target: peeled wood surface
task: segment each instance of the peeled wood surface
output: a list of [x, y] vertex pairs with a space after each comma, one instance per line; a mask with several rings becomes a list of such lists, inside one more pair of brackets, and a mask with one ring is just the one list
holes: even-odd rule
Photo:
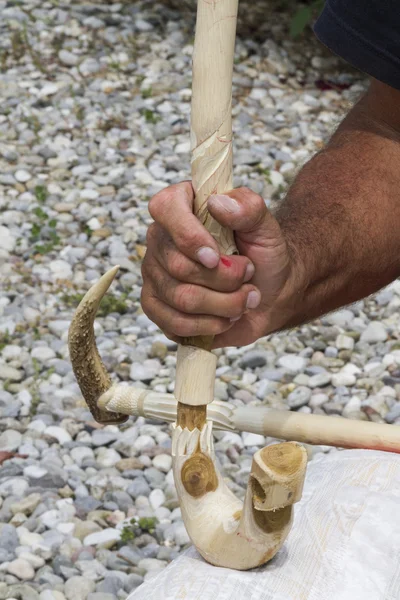
[[102, 408], [114, 412], [171, 422], [175, 422], [179, 413], [178, 419], [184, 428], [200, 428], [203, 421], [207, 418], [212, 421], [214, 429], [232, 431], [246, 431], [285, 440], [290, 440], [310, 444], [336, 446], [343, 448], [361, 448], [400, 453], [400, 427], [392, 425], [347, 419], [341, 417], [309, 414], [271, 409], [265, 406], [251, 406], [237, 407], [230, 403], [216, 400], [207, 406], [192, 407], [178, 403], [172, 394], [164, 394], [138, 388], [117, 386], [116, 388], [103, 395], [100, 402]]
[[[217, 241], [222, 253], [230, 255], [236, 252], [233, 233], [222, 227], [212, 218], [207, 209], [207, 200], [211, 194], [228, 192], [233, 186], [232, 157], [232, 77], [238, 4], [238, 0], [211, 1], [207, 0], [198, 0], [196, 31], [193, 56], [193, 72], [191, 118], [192, 181], [195, 192], [195, 214]], [[193, 337], [184, 339], [182, 344], [195, 346], [211, 351], [213, 336], [202, 336], [197, 338]], [[179, 420], [178, 410], [178, 425], [182, 424]]]
[[217, 241], [222, 252], [229, 255], [236, 251], [232, 232], [221, 227], [207, 212], [207, 201], [210, 194], [227, 192], [233, 188], [232, 157], [232, 79], [238, 0], [226, 0], [220, 1], [198, 0], [198, 7], [193, 58], [193, 72], [191, 122], [192, 177], [195, 194], [195, 213]]

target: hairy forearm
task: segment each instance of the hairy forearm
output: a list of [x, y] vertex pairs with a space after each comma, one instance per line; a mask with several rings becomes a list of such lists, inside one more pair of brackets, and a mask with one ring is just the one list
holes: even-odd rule
[[391, 103], [376, 110], [377, 104], [373, 87], [344, 120], [325, 149], [313, 158], [301, 171], [284, 202], [276, 214], [292, 254], [293, 262], [292, 289], [286, 327], [302, 323], [371, 294], [389, 283], [400, 275], [400, 134], [390, 110]]

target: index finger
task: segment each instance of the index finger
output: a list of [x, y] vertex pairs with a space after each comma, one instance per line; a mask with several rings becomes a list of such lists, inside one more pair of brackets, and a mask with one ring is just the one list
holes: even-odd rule
[[220, 256], [218, 244], [193, 213], [194, 199], [194, 192], [190, 182], [183, 182], [169, 187], [159, 192], [150, 200], [149, 207], [150, 214], [159, 225], [168, 232], [177, 247], [183, 254], [210, 269], [214, 268], [218, 265]]

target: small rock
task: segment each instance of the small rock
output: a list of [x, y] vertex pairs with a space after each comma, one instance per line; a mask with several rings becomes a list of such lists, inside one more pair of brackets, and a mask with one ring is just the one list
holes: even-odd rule
[[27, 171], [23, 169], [18, 169], [14, 174], [15, 179], [19, 182], [21, 183], [25, 183], [31, 179], [32, 175]]
[[353, 386], [356, 382], [356, 378], [353, 374], [349, 373], [341, 372], [343, 373], [338, 373], [333, 375], [331, 381], [331, 382], [334, 387], [347, 386]]
[[54, 590], [45, 590], [40, 593], [40, 600], [66, 600], [64, 594], [61, 592]]
[[87, 76], [92, 75], [97, 73], [101, 70], [101, 66], [100, 64], [96, 59], [92, 58], [87, 58], [80, 64], [79, 69], [83, 76]]
[[41, 500], [41, 495], [37, 493], [33, 493], [35, 494], [31, 494], [24, 499], [18, 502], [11, 504], [10, 509], [13, 514], [22, 513], [26, 515], [30, 515], [36, 508], [39, 504]]
[[299, 386], [292, 392], [288, 396], [288, 404], [290, 408], [298, 408], [307, 404], [311, 397], [311, 390], [307, 387], [303, 386]]
[[331, 381], [331, 374], [327, 372], [325, 373], [319, 373], [310, 377], [308, 382], [308, 386], [313, 389], [319, 387], [324, 387], [330, 383]]
[[121, 536], [121, 532], [116, 529], [108, 528], [98, 532], [96, 532], [89, 535], [84, 539], [84, 545], [88, 546], [92, 545], [104, 548], [111, 548], [114, 544], [120, 540]]
[[0, 364], [0, 379], [4, 380], [8, 380], [12, 382], [18, 382], [22, 380], [24, 375], [22, 371], [8, 365], [2, 364]]
[[135, 449], [136, 450], [140, 453], [144, 451], [149, 450], [155, 446], [156, 445], [154, 440], [151, 436], [147, 435], [140, 435], [135, 441], [133, 445]]
[[59, 59], [64, 65], [69, 66], [75, 66], [78, 64], [79, 60], [78, 56], [67, 50], [63, 49], [61, 49], [58, 55]]
[[149, 496], [151, 490], [147, 482], [142, 478], [137, 478], [128, 486], [127, 491], [135, 500], [139, 496]]
[[278, 366], [288, 370], [293, 373], [298, 373], [302, 371], [305, 367], [307, 363], [306, 359], [300, 356], [297, 356], [293, 354], [287, 354], [278, 359]]
[[150, 504], [154, 510], [163, 505], [165, 501], [165, 497], [164, 492], [160, 489], [155, 489], [150, 493], [149, 498]]
[[44, 346], [41, 346], [34, 348], [31, 353], [32, 358], [36, 359], [40, 362], [45, 363], [50, 360], [56, 357], [56, 353], [51, 348]]
[[261, 367], [265, 366], [267, 362], [266, 358], [265, 353], [255, 350], [251, 351], [245, 353], [239, 363], [240, 367], [244, 369], [248, 368], [252, 369], [257, 367]]
[[22, 580], [31, 580], [34, 578], [35, 574], [34, 568], [32, 566], [28, 561], [21, 558], [18, 558], [8, 564], [7, 568], [7, 572], [17, 577]]
[[63, 445], [72, 441], [71, 435], [64, 429], [62, 427], [54, 426], [50, 426], [45, 429], [44, 434], [55, 439], [59, 442], [60, 445]]
[[396, 403], [391, 409], [385, 416], [384, 418], [387, 423], [391, 424], [400, 419], [400, 403]]
[[381, 322], [377, 321], [371, 321], [361, 335], [360, 340], [362, 342], [372, 344], [386, 341], [388, 336], [387, 332], [385, 328]]
[[45, 590], [41, 592], [40, 596], [40, 600], [66, 600], [64, 594], [61, 592], [54, 590]]
[[121, 458], [120, 454], [113, 449], [109, 448], [99, 448], [96, 452], [96, 458], [97, 464], [103, 468], [113, 467]]
[[78, 576], [74, 576], [69, 579], [65, 584], [64, 592], [67, 600], [87, 600], [88, 595], [95, 590], [95, 582], [84, 577]]
[[14, 526], [9, 524], [0, 524], [0, 549], [3, 549], [9, 552], [14, 553], [16, 549], [19, 545], [19, 540], [17, 532]]
[[265, 444], [265, 437], [261, 435], [252, 433], [244, 432], [242, 435], [243, 443], [245, 447], [262, 446], [266, 445]]
[[168, 473], [171, 468], [172, 464], [172, 458], [170, 455], [164, 454], [160, 454], [156, 456], [155, 456], [153, 460], [153, 464], [155, 468], [165, 473]]
[[118, 470], [122, 472], [130, 470], [134, 470], [138, 469], [142, 470], [144, 468], [144, 464], [138, 459], [133, 457], [131, 458], [126, 458], [122, 459], [115, 464], [115, 466]]
[[78, 521], [75, 525], [73, 536], [82, 541], [86, 538], [91, 534], [96, 533], [102, 531], [101, 527], [93, 521]]
[[22, 437], [20, 433], [14, 430], [10, 429], [11, 430], [4, 431], [0, 436], [0, 450], [12, 452], [18, 449], [22, 441]]
[[349, 336], [343, 334], [339, 334], [336, 339], [336, 346], [338, 350], [347, 350], [352, 351], [354, 348], [354, 343], [355, 345], [354, 339]]

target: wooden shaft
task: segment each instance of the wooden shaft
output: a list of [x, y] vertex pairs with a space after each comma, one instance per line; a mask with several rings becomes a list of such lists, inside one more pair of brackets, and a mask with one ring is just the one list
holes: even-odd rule
[[[212, 218], [207, 209], [207, 200], [211, 194], [228, 192], [233, 186], [232, 163], [232, 75], [238, 4], [238, 0], [226, 0], [217, 2], [206, 0], [198, 0], [196, 31], [193, 58], [193, 71], [191, 125], [192, 180], [195, 193], [195, 214], [217, 241], [221, 252], [225, 254], [235, 254], [236, 249], [232, 232], [223, 228]], [[191, 345], [210, 351], [212, 346], [213, 336], [204, 336], [197, 338], [185, 338], [182, 345]], [[188, 409], [183, 410], [178, 404], [178, 425], [182, 425], [180, 418], [184, 413], [187, 426], [195, 419], [188, 418]], [[192, 369], [197, 370], [194, 363], [188, 368], [183, 370], [188, 378]], [[181, 405], [184, 398], [179, 398]], [[199, 424], [197, 412], [196, 421]]]
[[[400, 453], [400, 426], [355, 420], [334, 416], [316, 415], [272, 409], [265, 406], [249, 406], [237, 407], [230, 403], [215, 400], [208, 405], [194, 407], [183, 404], [178, 405], [182, 427], [188, 427], [188, 419], [192, 419], [193, 428], [201, 428], [201, 423], [207, 418], [212, 421], [214, 429], [233, 431], [246, 431], [285, 440], [292, 440], [308, 444], [334, 446], [345, 448], [360, 448], [394, 452]], [[100, 397], [100, 409], [123, 414], [174, 422], [177, 418], [177, 403], [172, 394], [160, 394], [152, 391], [119, 385]]]
[[264, 407], [247, 407], [239, 407], [234, 411], [232, 420], [236, 428], [243, 431], [249, 431], [281, 439], [290, 440], [317, 445], [326, 445], [344, 448], [360, 448], [387, 451], [400, 453], [400, 426], [347, 419], [340, 417], [307, 414], [269, 409]]

